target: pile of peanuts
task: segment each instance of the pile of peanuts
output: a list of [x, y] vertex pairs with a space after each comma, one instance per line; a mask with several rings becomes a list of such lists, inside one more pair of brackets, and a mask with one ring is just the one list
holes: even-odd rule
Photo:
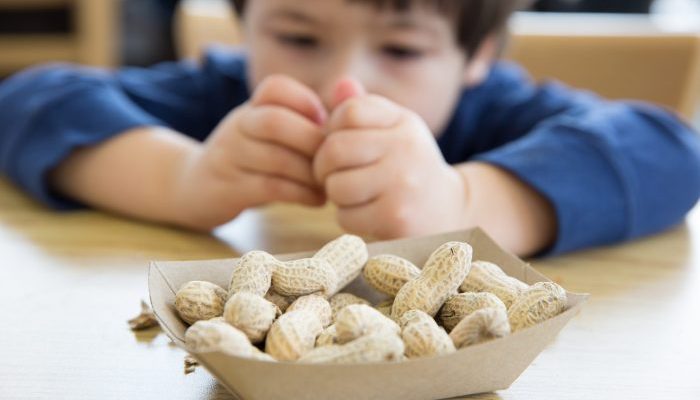
[[[366, 243], [355, 235], [343, 235], [327, 244], [310, 258], [283, 262], [263, 251], [252, 251], [243, 255], [232, 274], [228, 291], [210, 282], [192, 281], [184, 284], [176, 294], [175, 307], [181, 318], [190, 325], [186, 332], [185, 346], [193, 353], [217, 351], [236, 356], [271, 361], [294, 361], [306, 363], [354, 363], [392, 361], [447, 354], [537, 324], [562, 312], [567, 302], [565, 290], [555, 283], [544, 282], [528, 285], [505, 274], [498, 265], [484, 261], [472, 261], [472, 247], [465, 242], [447, 242], [433, 251], [422, 269], [398, 256], [386, 254], [369, 258]], [[376, 290], [389, 296], [388, 300], [373, 306], [366, 300], [340, 290], [360, 275]]]

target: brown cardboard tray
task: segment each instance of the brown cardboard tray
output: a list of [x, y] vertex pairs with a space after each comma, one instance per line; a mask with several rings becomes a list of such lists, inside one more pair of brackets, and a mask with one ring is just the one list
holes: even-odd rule
[[[395, 363], [377, 363], [350, 365], [314, 364], [298, 364], [286, 362], [267, 362], [231, 356], [216, 352], [192, 355], [226, 388], [241, 399], [438, 399], [491, 391], [508, 388], [567, 323], [582, 307], [589, 295], [568, 292], [568, 305], [563, 313], [538, 325], [514, 333], [509, 336], [459, 350], [449, 355], [416, 359]], [[178, 317], [173, 305], [176, 291], [183, 283], [193, 280], [206, 280], [226, 288], [237, 259], [169, 262], [155, 261], [151, 263], [149, 273], [149, 290], [152, 307], [166, 334], [180, 347], [184, 349], [184, 334], [187, 327]], [[371, 256], [383, 253], [396, 254], [422, 266], [432, 251], [446, 241], [463, 241], [471, 244], [474, 250], [473, 259], [491, 261], [501, 266], [506, 273], [529, 284], [549, 279], [515, 256], [503, 250], [479, 228], [430, 236], [371, 243], [367, 244]], [[371, 288], [359, 277], [344, 289], [374, 302], [385, 298]], [[311, 252], [277, 255], [281, 259], [286, 260], [313, 255]]]

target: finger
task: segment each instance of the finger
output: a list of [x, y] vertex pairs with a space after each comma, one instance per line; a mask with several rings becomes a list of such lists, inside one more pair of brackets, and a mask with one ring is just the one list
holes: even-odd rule
[[319, 126], [290, 110], [279, 106], [260, 106], [250, 108], [240, 120], [239, 127], [246, 136], [256, 139], [275, 143], [293, 149], [310, 158], [314, 156], [319, 147], [326, 137]]
[[383, 157], [392, 140], [392, 135], [385, 132], [372, 130], [362, 130], [356, 131], [351, 130], [347, 131], [337, 131], [328, 136], [319, 149], [314, 159], [313, 166], [314, 175], [318, 183], [323, 184], [329, 174], [346, 169], [360, 167], [375, 163]]
[[272, 202], [281, 202], [296, 203], [311, 206], [319, 206], [325, 204], [325, 198], [323, 194], [308, 187], [280, 177], [265, 174], [249, 173], [248, 178], [249, 180], [245, 186], [253, 195], [252, 196], [254, 205], [260, 205]]
[[252, 171], [286, 178], [307, 186], [312, 187], [316, 186], [316, 181], [313, 175], [311, 161], [307, 158], [285, 147], [270, 143], [253, 140], [245, 140], [240, 142], [234, 154], [234, 162], [240, 167], [248, 171]]
[[264, 79], [256, 88], [251, 100], [251, 105], [276, 105], [288, 108], [302, 115], [318, 125], [324, 124], [327, 118], [327, 113], [318, 95], [311, 89], [299, 82], [289, 77], [282, 75], [271, 75]]
[[366, 129], [371, 128], [380, 129], [393, 127], [399, 122], [403, 109], [387, 99], [376, 95], [366, 95], [353, 97], [345, 101], [336, 108], [331, 115], [326, 128], [328, 132], [332, 132], [343, 129]]
[[359, 206], [349, 207], [339, 207], [336, 213], [336, 218], [339, 225], [347, 232], [365, 236], [365, 235], [378, 237], [381, 230], [381, 216], [377, 214], [377, 209], [376, 204], [380, 199], [376, 199], [373, 201]]
[[340, 207], [353, 207], [368, 203], [379, 197], [383, 190], [388, 186], [386, 180], [386, 175], [381, 173], [380, 168], [381, 164], [374, 164], [366, 167], [345, 170], [329, 175], [325, 182], [326, 194], [329, 200]]
[[348, 99], [357, 96], [363, 96], [367, 93], [363, 85], [357, 80], [353, 78], [349, 77], [345, 78], [338, 82], [334, 91], [332, 103], [332, 109], [336, 108], [342, 103]]
[[364, 235], [370, 235], [379, 239], [386, 239], [410, 236], [416, 233], [412, 227], [412, 221], [419, 216], [411, 212], [406, 206], [391, 200], [391, 194], [383, 194], [371, 202], [359, 206], [339, 208], [336, 215], [338, 223], [341, 227], [349, 232]]

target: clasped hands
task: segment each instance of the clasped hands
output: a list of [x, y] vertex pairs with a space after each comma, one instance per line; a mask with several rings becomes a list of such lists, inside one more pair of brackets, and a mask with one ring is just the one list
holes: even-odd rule
[[411, 236], [459, 228], [466, 219], [467, 200], [464, 179], [457, 170], [446, 163], [428, 126], [417, 114], [381, 96], [366, 93], [359, 83], [347, 78], [338, 83], [328, 112], [315, 91], [288, 77], [274, 74], [258, 85], [250, 100], [229, 113], [183, 169], [180, 191], [192, 213], [189, 226], [210, 229], [231, 219], [247, 208], [273, 202], [289, 202], [318, 207], [329, 200], [337, 206], [337, 221], [347, 232], [383, 238]]

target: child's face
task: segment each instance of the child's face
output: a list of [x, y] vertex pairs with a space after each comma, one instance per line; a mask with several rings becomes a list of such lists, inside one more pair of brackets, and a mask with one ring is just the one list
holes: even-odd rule
[[360, 1], [344, 0], [256, 0], [248, 2], [244, 23], [250, 58], [249, 76], [253, 87], [268, 75], [278, 73], [288, 75], [304, 83], [318, 93], [325, 105], [329, 107], [336, 82], [349, 75], [363, 83], [369, 92], [383, 96], [415, 112], [422, 117], [435, 135], [441, 131], [448, 121], [463, 86], [469, 65], [464, 54], [454, 39], [454, 28], [447, 18], [432, 9], [423, 7], [418, 3], [408, 11], [399, 13], [389, 8], [380, 10], [371, 4]]

